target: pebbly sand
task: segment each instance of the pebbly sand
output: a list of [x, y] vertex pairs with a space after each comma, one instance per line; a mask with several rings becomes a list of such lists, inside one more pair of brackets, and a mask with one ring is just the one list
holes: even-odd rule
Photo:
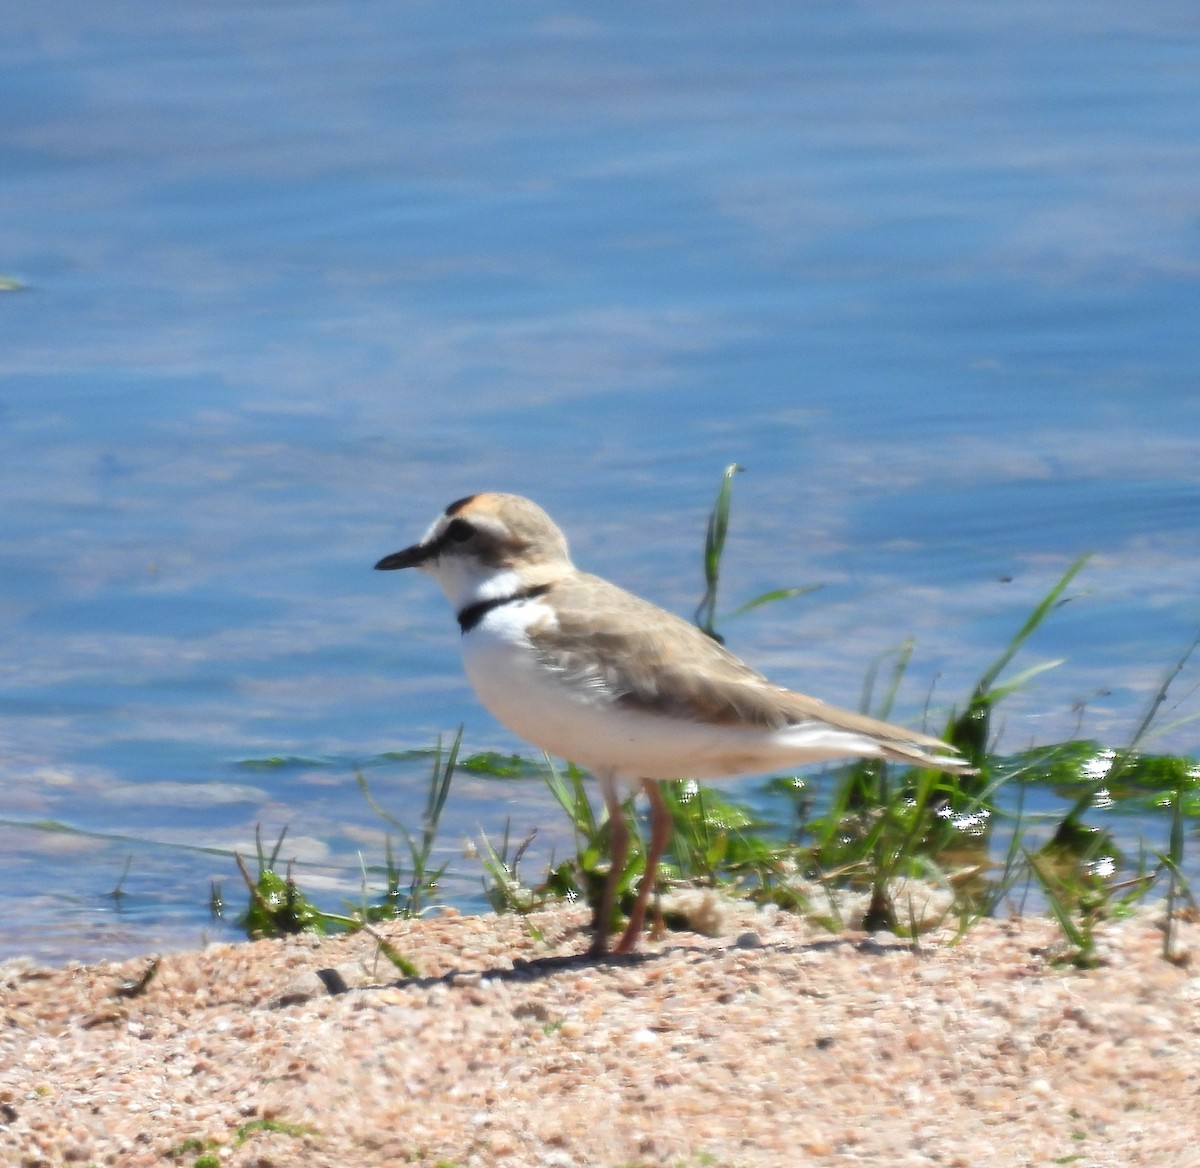
[[794, 916], [741, 906], [718, 938], [672, 933], [632, 958], [590, 962], [579, 910], [542, 911], [528, 918], [443, 916], [387, 925], [386, 934], [420, 971], [402, 980], [367, 935], [222, 945], [164, 957], [143, 993], [122, 998], [114, 990], [144, 973], [145, 960], [41, 970], [16, 961], [0, 967], [0, 1164], [31, 1167], [192, 1165], [207, 1154], [224, 1168], [350, 1168], [399, 1165], [576, 1168], [840, 1165], [1036, 1166], [1196, 1168], [1200, 1165], [1200, 977], [1185, 957], [1200, 945], [1200, 927], [1179, 925], [1185, 961], [1166, 963], [1153, 910], [1101, 929], [1102, 968], [1086, 971], [1053, 965], [1056, 928], [1049, 921], [982, 922], [958, 945], [934, 936], [917, 951], [889, 936], [824, 933]]

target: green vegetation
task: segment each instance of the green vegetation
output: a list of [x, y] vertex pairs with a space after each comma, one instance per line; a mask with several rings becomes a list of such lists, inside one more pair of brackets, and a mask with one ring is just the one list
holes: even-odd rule
[[263, 850], [260, 832], [256, 831], [256, 846], [258, 862], [258, 877], [253, 879], [240, 855], [235, 858], [251, 896], [247, 911], [239, 917], [238, 923], [252, 937], [276, 936], [304, 932], [326, 933], [327, 916], [305, 897], [293, 879], [290, 864], [286, 877], [281, 877], [274, 868], [286, 835], [284, 828], [268, 858]]
[[243, 1144], [257, 1132], [278, 1133], [294, 1136], [300, 1136], [316, 1134], [315, 1129], [303, 1125], [267, 1119], [258, 1119], [249, 1122], [238, 1128], [234, 1136], [235, 1147]]
[[[257, 876], [252, 876], [241, 856], [235, 856], [250, 896], [248, 908], [237, 921], [250, 937], [280, 936], [293, 933], [366, 930], [375, 937], [381, 954], [405, 976], [417, 976], [417, 967], [370, 927], [373, 923], [390, 918], [418, 916], [428, 908], [446, 867], [432, 868], [431, 859], [441, 817], [457, 765], [462, 735], [461, 726], [447, 752], [439, 739], [434, 755], [421, 831], [415, 834], [375, 800], [361, 771], [355, 778], [368, 805], [403, 838], [410, 862], [406, 880], [394, 859], [390, 833], [385, 842], [385, 890], [377, 902], [371, 903], [368, 897], [369, 873], [363, 865], [361, 902], [341, 914], [321, 910], [298, 889], [290, 862], [285, 877], [275, 870], [287, 830], [282, 831], [269, 856], [264, 853], [260, 834], [256, 830]], [[220, 912], [221, 893], [214, 888], [210, 902], [215, 914]]]
[[[198, 1153], [190, 1168], [223, 1168], [219, 1153], [221, 1145], [213, 1138], [202, 1139], [192, 1138], [183, 1141], [166, 1153], [166, 1158], [177, 1161]], [[275, 1133], [295, 1137], [317, 1134], [316, 1130], [307, 1126], [264, 1118], [253, 1120], [240, 1126], [232, 1135], [231, 1144], [235, 1148], [243, 1145], [258, 1132]]]
[[421, 914], [436, 889], [446, 866], [433, 870], [430, 863], [439, 824], [457, 764], [463, 731], [461, 725], [448, 751], [443, 758], [442, 741], [437, 743], [420, 836], [410, 832], [401, 821], [381, 807], [371, 795], [364, 776], [359, 772], [356, 778], [365, 799], [380, 818], [399, 831], [405, 842], [411, 862], [411, 871], [406, 894], [401, 894], [399, 872], [394, 865], [389, 837], [387, 848], [388, 887], [383, 904], [374, 908], [362, 907], [363, 919], [376, 920], [391, 916], [413, 917]]

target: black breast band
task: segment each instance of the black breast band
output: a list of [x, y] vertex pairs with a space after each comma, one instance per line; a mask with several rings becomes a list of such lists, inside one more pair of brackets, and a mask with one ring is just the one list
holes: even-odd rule
[[476, 627], [489, 612], [498, 607], [515, 602], [535, 598], [544, 594], [550, 589], [549, 583], [526, 588], [509, 595], [478, 601], [466, 606], [457, 613], [457, 619], [462, 633], [466, 633]]

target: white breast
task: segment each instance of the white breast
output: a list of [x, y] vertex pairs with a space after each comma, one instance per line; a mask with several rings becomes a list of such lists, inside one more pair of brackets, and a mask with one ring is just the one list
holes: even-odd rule
[[539, 660], [526, 634], [527, 627], [553, 617], [552, 609], [537, 599], [510, 602], [488, 611], [480, 622], [461, 637], [465, 671], [482, 704], [502, 723], [541, 750], [586, 766], [594, 764], [592, 740], [598, 737], [612, 712], [608, 701], [599, 693], [591, 694], [570, 686]]
[[830, 758], [879, 753], [870, 740], [817, 724], [777, 731], [701, 723], [631, 710], [615, 702], [612, 694], [599, 687], [569, 682], [538, 658], [525, 632], [532, 624], [553, 618], [553, 610], [539, 598], [498, 605], [462, 638], [463, 666], [480, 700], [497, 719], [522, 738], [550, 754], [597, 772], [609, 772], [622, 779], [714, 778], [753, 773]]

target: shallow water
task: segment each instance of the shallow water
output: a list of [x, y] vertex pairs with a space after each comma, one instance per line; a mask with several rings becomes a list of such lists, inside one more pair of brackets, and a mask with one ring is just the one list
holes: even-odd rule
[[[954, 4], [807, 6], [787, 11], [632, 6], [347, 4], [174, 6], [64, 2], [12, 14], [0, 56], [0, 271], [27, 284], [0, 297], [0, 773], [2, 954], [35, 950], [52, 959], [134, 951], [223, 931], [206, 919], [210, 877], [234, 889], [230, 850], [287, 827], [298, 857], [329, 864], [329, 882], [353, 890], [355, 849], [378, 861], [383, 831], [358, 795], [353, 769], [465, 725], [470, 748], [517, 745], [473, 703], [456, 660], [455, 628], [430, 582], [370, 572], [377, 557], [409, 542], [450, 498], [491, 486], [533, 495], [563, 523], [581, 563], [686, 614], [699, 599], [702, 525], [723, 465], [742, 462], [723, 595], [728, 607], [769, 587], [820, 582], [822, 590], [728, 625], [729, 644], [779, 680], [853, 706], [872, 659], [910, 635], [918, 644], [895, 716], [916, 719], [960, 700], [1076, 554], [1094, 553], [1071, 604], [1055, 613], [1014, 667], [1061, 656], [1065, 663], [1005, 705], [1003, 747], [1083, 735], [1126, 742], [1164, 672], [1195, 634], [1200, 471], [1196, 110], [1200, 23], [1185, 5]], [[454, 792], [445, 845], [515, 817], [552, 838], [556, 829], [537, 789], [478, 780]], [[424, 799], [424, 763], [376, 768], [388, 805], [415, 819]], [[1194, 671], [1181, 677], [1163, 725], [1195, 711]], [[1183, 724], [1154, 745], [1191, 753], [1195, 730]], [[311, 761], [263, 771], [239, 764], [275, 756]], [[466, 864], [456, 893], [470, 903], [478, 878]], [[133, 855], [119, 902], [106, 897]]]

